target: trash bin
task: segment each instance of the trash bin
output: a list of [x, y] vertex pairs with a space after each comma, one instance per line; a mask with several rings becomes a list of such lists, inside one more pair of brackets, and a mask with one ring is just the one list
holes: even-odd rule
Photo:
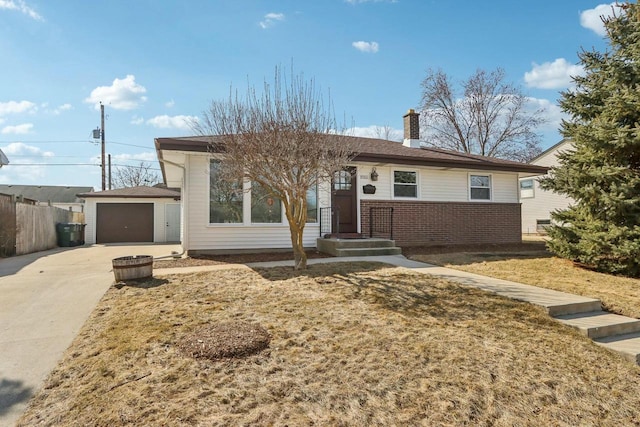
[[58, 242], [58, 246], [63, 247], [70, 247], [84, 245], [85, 241], [84, 231], [85, 231], [86, 224], [76, 223], [56, 223], [56, 229]]
[[71, 224], [65, 223], [57, 223], [56, 225], [57, 243], [59, 247], [70, 247], [71, 245], [72, 233], [72, 229]]

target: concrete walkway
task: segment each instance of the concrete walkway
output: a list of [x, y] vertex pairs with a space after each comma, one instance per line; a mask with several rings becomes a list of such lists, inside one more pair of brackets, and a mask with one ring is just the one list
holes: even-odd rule
[[53, 369], [105, 292], [114, 281], [111, 260], [119, 256], [136, 255], [166, 256], [180, 247], [173, 245], [125, 245], [111, 246], [96, 245], [73, 248], [62, 248], [0, 260], [0, 426], [13, 426], [25, 408], [29, 399], [42, 385], [49, 372]]
[[[491, 292], [498, 295], [544, 307], [551, 316], [563, 323], [576, 329], [599, 344], [619, 353], [628, 360], [640, 365], [640, 320], [613, 314], [602, 311], [600, 300], [509, 281], [479, 275], [409, 260], [401, 255], [388, 255], [384, 256], [348, 257], [309, 259], [308, 264], [340, 262], [376, 261], [407, 268], [414, 271]], [[188, 268], [155, 270], [157, 275], [179, 272], [205, 271], [223, 268], [225, 266], [201, 266]], [[293, 261], [277, 261], [273, 262], [249, 263], [245, 267], [260, 267], [293, 266]]]

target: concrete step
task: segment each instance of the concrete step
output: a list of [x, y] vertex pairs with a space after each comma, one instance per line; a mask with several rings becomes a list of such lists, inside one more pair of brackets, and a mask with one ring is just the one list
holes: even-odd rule
[[592, 312], [573, 314], [555, 317], [561, 322], [575, 328], [588, 337], [592, 339], [596, 339], [634, 333], [640, 333], [640, 320], [610, 313], [602, 311], [596, 311]]
[[400, 247], [370, 247], [368, 248], [337, 248], [333, 255], [339, 257], [366, 256], [394, 255], [399, 255], [403, 252]]
[[333, 238], [329, 239], [317, 239], [323, 241], [322, 244], [334, 246], [340, 248], [357, 248], [380, 247], [395, 247], [395, 241], [387, 239], [376, 238], [356, 239], [336, 239]]
[[601, 311], [602, 306], [600, 300], [577, 296], [573, 296], [573, 301], [567, 302], [552, 302], [545, 306], [550, 316], [554, 317], [584, 313]]
[[635, 333], [631, 334], [626, 334], [603, 338], [594, 340], [595, 342], [620, 354], [626, 359], [636, 364], [640, 365], [640, 333]]

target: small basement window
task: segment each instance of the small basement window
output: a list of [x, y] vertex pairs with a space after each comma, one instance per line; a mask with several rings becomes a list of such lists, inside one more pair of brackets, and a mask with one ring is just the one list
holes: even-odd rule
[[525, 179], [520, 181], [520, 198], [533, 198], [534, 196], [534, 180], [532, 179]]
[[547, 232], [547, 228], [551, 226], [551, 220], [549, 219], [540, 219], [536, 220], [536, 232], [540, 234], [546, 234]]
[[417, 172], [411, 171], [394, 171], [394, 197], [401, 198], [399, 197], [417, 198]]
[[491, 175], [470, 175], [469, 181], [470, 185], [470, 200], [478, 200], [491, 201]]

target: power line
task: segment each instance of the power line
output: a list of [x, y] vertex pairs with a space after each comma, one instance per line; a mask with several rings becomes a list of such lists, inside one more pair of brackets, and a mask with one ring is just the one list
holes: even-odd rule
[[[96, 166], [101, 167], [101, 164], [95, 163], [11, 163], [6, 167], [17, 166]], [[121, 167], [131, 168], [135, 168], [140, 169], [140, 168], [160, 171], [160, 168], [147, 167], [143, 167], [136, 165], [112, 164], [112, 166]]]
[[[0, 140], [0, 144], [10, 144], [14, 143], [33, 144], [49, 144], [72, 143], [89, 143], [95, 146], [96, 142], [91, 140], [54, 140], [56, 141], [48, 140], [25, 140], [19, 141], [11, 140], [13, 141], [4, 140]], [[126, 146], [130, 146], [140, 148], [155, 150], [155, 147], [145, 146], [134, 144], [115, 141], [108, 141], [107, 139], [106, 143]]]

